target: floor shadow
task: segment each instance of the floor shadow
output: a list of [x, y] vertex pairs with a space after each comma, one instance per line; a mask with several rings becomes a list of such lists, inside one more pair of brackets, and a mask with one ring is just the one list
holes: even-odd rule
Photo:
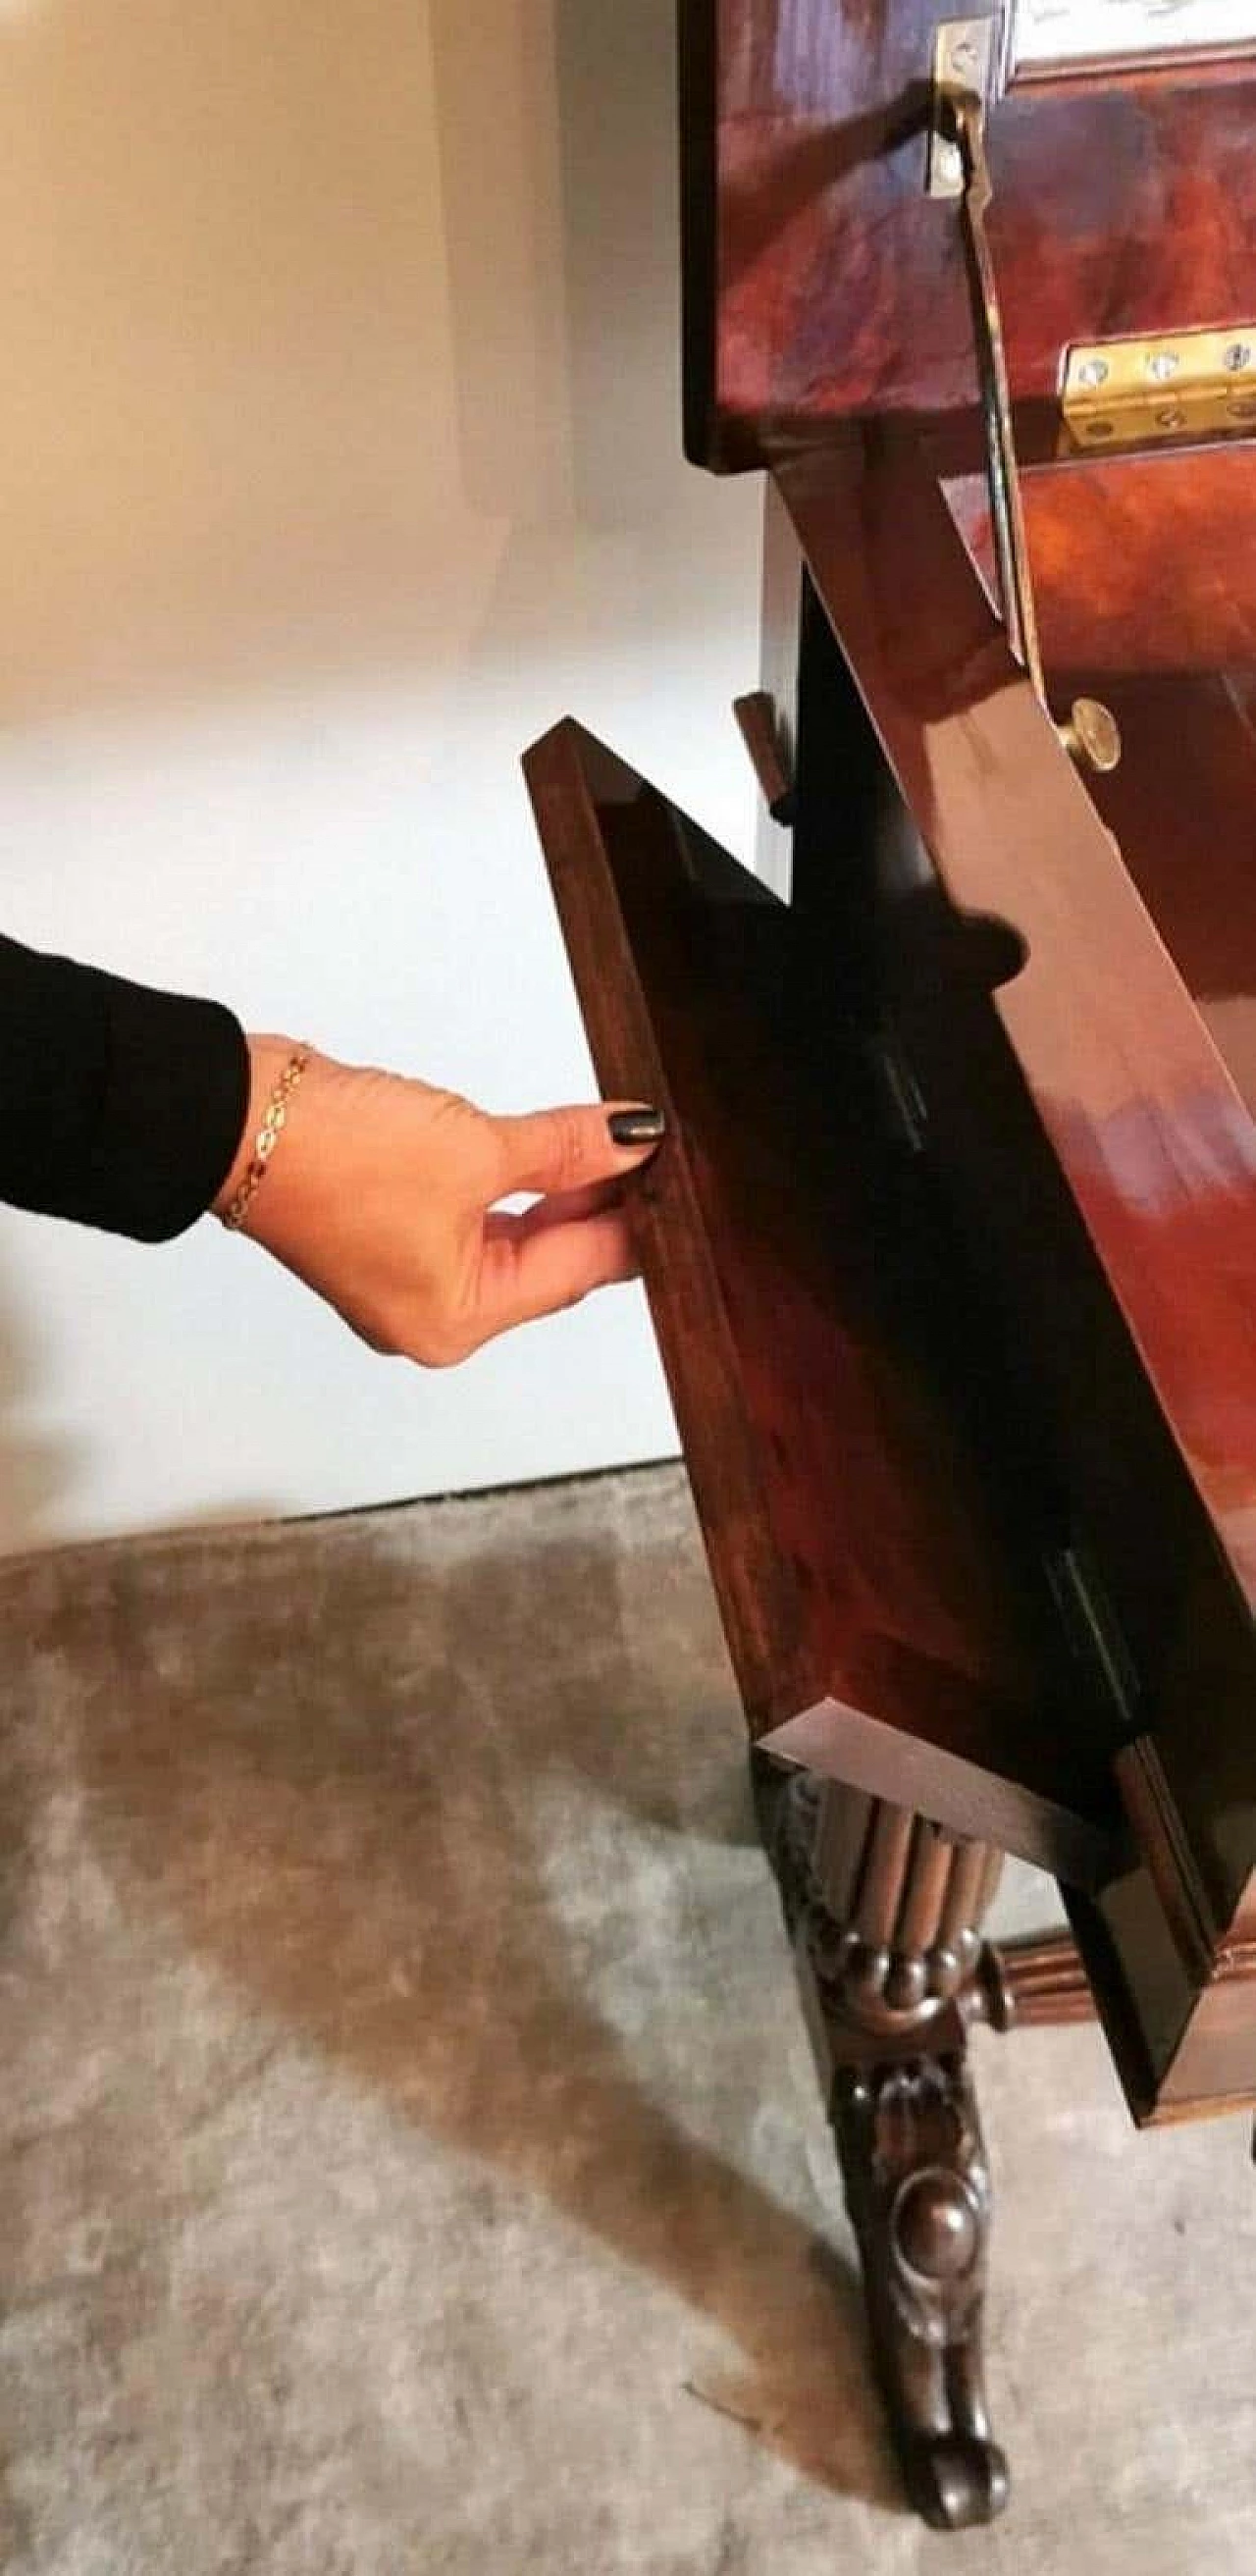
[[[694, 1838], [727, 1814], [744, 1753], [695, 1542], [643, 1544], [595, 1529], [459, 1552], [438, 1515], [431, 1555], [416, 1523], [395, 1515], [147, 1554], [142, 1547], [81, 1559], [59, 1642], [92, 1673], [81, 1695], [81, 1767], [93, 1840], [114, 1879], [178, 1919], [184, 1937], [254, 1999], [452, 2148], [488, 2160], [718, 2323], [738, 2349], [738, 2365], [689, 2393], [740, 2419], [752, 2435], [828, 2488], [892, 2502], [896, 2489], [871, 2399], [860, 2400], [863, 2323], [854, 2279], [816, 2228], [724, 2151], [731, 2103], [745, 2105], [746, 2138], [762, 2106], [767, 2036], [793, 2008], [788, 1963], [765, 1873]], [[676, 1908], [694, 1973], [678, 1994]]]

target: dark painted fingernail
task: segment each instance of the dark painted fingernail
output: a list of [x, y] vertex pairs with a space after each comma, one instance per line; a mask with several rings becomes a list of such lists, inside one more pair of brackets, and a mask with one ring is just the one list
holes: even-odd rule
[[645, 1106], [611, 1113], [607, 1122], [612, 1141], [621, 1148], [635, 1148], [656, 1143], [663, 1137], [666, 1123], [664, 1113], [656, 1107]]

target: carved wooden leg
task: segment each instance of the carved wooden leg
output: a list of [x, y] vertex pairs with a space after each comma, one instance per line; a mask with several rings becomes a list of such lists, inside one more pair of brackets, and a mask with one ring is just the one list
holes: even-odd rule
[[988, 2169], [965, 2052], [967, 2024], [976, 2017], [1005, 2022], [1007, 1997], [997, 1958], [982, 1942], [979, 1926], [998, 1879], [1002, 1856], [988, 1846], [959, 1843], [910, 1812], [798, 1773], [772, 1784], [759, 1769], [760, 1815], [795, 1944], [804, 1999], [827, 2090], [850, 2214], [860, 2245], [874, 2358], [911, 2501], [929, 2523], [950, 2530], [988, 2521], [1001, 2511], [1009, 2493], [1005, 2459], [991, 2438], [982, 2383], [981, 2329], [991, 2192]]
[[1069, 1933], [1059, 1932], [1036, 1938], [1024, 1938], [998, 1945], [997, 1968], [1006, 2000], [1006, 2016], [1020, 2027], [1075, 2023], [1095, 2018], [1095, 2001], [1079, 1955]]

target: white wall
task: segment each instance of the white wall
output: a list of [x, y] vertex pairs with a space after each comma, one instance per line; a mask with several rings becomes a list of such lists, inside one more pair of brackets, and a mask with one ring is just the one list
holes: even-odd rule
[[[245, 1019], [446, 1081], [501, 1109], [587, 1095], [592, 1081], [516, 763], [521, 748], [561, 712], [579, 713], [747, 855], [753, 806], [727, 701], [756, 675], [759, 493], [690, 471], [679, 458], [672, 0], [83, 0], [0, 0], [0, 501], [6, 560], [0, 796], [4, 926], [15, 935], [233, 1003]], [[259, 1510], [302, 1511], [541, 1475], [664, 1453], [676, 1444], [639, 1290], [619, 1290], [432, 1378], [375, 1360], [280, 1272], [210, 1223], [157, 1252], [0, 1212], [0, 1545]]]

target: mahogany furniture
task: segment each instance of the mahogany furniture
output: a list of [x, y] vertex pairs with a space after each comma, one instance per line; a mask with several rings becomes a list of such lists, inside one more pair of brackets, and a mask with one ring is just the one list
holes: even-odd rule
[[[687, 447], [697, 463], [769, 472], [773, 542], [795, 550], [799, 607], [789, 705], [751, 691], [738, 716], [792, 864], [785, 902], [571, 721], [534, 746], [525, 767], [599, 1076], [608, 1093], [661, 1102], [669, 1139], [632, 1198], [644, 1272], [749, 1728], [764, 1838], [780, 1881], [864, 2263], [874, 2354], [914, 2503], [947, 2528], [990, 2518], [1008, 2490], [982, 2397], [980, 2326], [990, 2188], [964, 2046], [969, 2025], [1100, 2015], [1135, 2118], [1161, 2121], [1256, 2099], [1256, 447], [1256, 214], [1243, 166], [1256, 126], [1256, 13], [1242, 1], [1188, 0], [1212, 50], [1094, 59], [1115, 0], [1071, 0], [1064, 14], [1087, 58], [1043, 68], [1038, 11], [937, 25], [918, 0], [687, 0], [681, 11]], [[1076, 1938], [996, 1953], [980, 1931], [1005, 1850], [1057, 1873]]]

